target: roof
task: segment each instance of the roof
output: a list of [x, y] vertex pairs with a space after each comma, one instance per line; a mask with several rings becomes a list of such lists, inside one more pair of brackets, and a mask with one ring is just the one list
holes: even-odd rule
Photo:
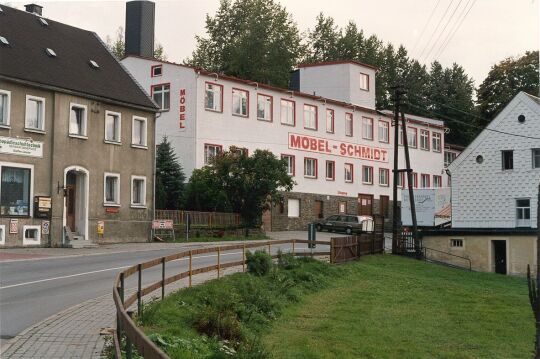
[[366, 64], [358, 61], [352, 60], [340, 60], [338, 61], [331, 61], [312, 63], [306, 63], [298, 64], [297, 67], [299, 68], [314, 67], [332, 65], [348, 64], [352, 64], [361, 66], [365, 67], [378, 71], [378, 68], [372, 65]]
[[[137, 107], [142, 107], [151, 111], [157, 111], [157, 106], [118, 61], [114, 57], [95, 33], [47, 19], [48, 25], [43, 25], [37, 15], [2, 5], [0, 15], [0, 35], [10, 41], [8, 46], [0, 45], [0, 77], [44, 86], [59, 91], [65, 91], [99, 98], [99, 100], [116, 102]], [[47, 47], [56, 53], [55, 58], [46, 54]], [[100, 68], [93, 68], [90, 64], [90, 60], [96, 61]]]
[[527, 93], [523, 93], [538, 104], [540, 105], [540, 98], [529, 94]]
[[435, 212], [435, 217], [438, 218], [451, 218], [452, 211], [452, 207], [451, 204], [449, 204], [436, 213]]
[[[424, 117], [408, 114], [404, 114], [407, 121], [412, 123], [423, 124], [427, 124], [431, 126], [442, 128], [444, 128], [444, 121], [441, 120]], [[382, 110], [381, 112], [390, 117], [393, 117], [393, 111], [389, 110]]]

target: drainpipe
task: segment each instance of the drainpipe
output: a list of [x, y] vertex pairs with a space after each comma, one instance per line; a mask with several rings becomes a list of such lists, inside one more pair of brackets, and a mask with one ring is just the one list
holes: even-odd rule
[[[152, 164], [153, 180], [152, 193], [153, 191], [152, 206], [152, 220], [156, 219], [155, 218], [156, 204], [156, 190], [157, 166], [156, 135], [157, 119], [161, 116], [161, 112], [156, 112], [154, 116], [154, 125], [153, 148], [153, 159]], [[153, 235], [153, 230], [151, 230], [151, 234], [150, 243], [153, 239], [152, 237]]]
[[[53, 91], [53, 103], [52, 110], [53, 108], [51, 123], [52, 124], [50, 134], [51, 137], [50, 146], [51, 147], [50, 152], [50, 185], [49, 192], [52, 199], [54, 191], [54, 159], [55, 129], [56, 100], [57, 93]], [[50, 221], [49, 225], [48, 244], [47, 242], [48, 247], [52, 247], [52, 240], [54, 233], [52, 224], [54, 216], [53, 213], [54, 206], [52, 204]]]
[[453, 210], [452, 193], [452, 175], [448, 168], [446, 168], [445, 171], [450, 180], [451, 185], [450, 186], [450, 215], [451, 213], [450, 219], [451, 217], [450, 225], [452, 228], [453, 217], [452, 219], [453, 214]]

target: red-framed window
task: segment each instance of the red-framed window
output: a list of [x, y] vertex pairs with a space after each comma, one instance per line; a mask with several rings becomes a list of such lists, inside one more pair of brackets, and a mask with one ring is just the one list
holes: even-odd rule
[[152, 65], [151, 68], [151, 77], [159, 77], [163, 75], [163, 68], [162, 64], [157, 64], [159, 65]]
[[414, 172], [412, 173], [413, 183], [413, 188], [418, 188], [418, 174]]
[[403, 131], [403, 127], [401, 126], [399, 126], [398, 133], [398, 145], [403, 145], [404, 141], [402, 140], [404, 140]]
[[407, 138], [408, 144], [410, 148], [417, 148], [417, 128], [411, 127], [407, 127]]
[[158, 105], [161, 111], [170, 111], [170, 83], [163, 83], [161, 84], [156, 84], [151, 86], [151, 96]]
[[430, 131], [428, 130], [421, 129], [420, 132], [420, 149], [425, 150], [429, 150], [430, 148]]
[[344, 166], [344, 181], [347, 183], [353, 183], [354, 181], [354, 167], [352, 163], [345, 163]]
[[327, 160], [326, 162], [325, 171], [325, 176], [326, 180], [330, 181], [334, 181], [335, 179], [335, 161], [331, 161]]
[[245, 117], [249, 117], [249, 91], [237, 88], [232, 88], [232, 114], [236, 116]]
[[296, 105], [295, 101], [286, 99], [281, 99], [280, 102], [280, 110], [281, 124], [291, 126], [295, 126], [296, 122], [296, 116], [295, 105]]
[[315, 158], [305, 157], [304, 160], [304, 177], [308, 178], [312, 178], [316, 179], [317, 177], [318, 168], [317, 159]]
[[326, 132], [329, 133], [334, 133], [335, 129], [334, 125], [335, 123], [335, 113], [333, 109], [326, 109]]
[[442, 176], [438, 175], [433, 175], [433, 186], [434, 188], [438, 188], [442, 187]]
[[222, 153], [223, 149], [223, 145], [212, 144], [206, 143], [208, 144], [204, 144], [204, 164], [207, 165], [211, 162], [211, 159], [218, 155]]
[[362, 166], [362, 183], [365, 184], [373, 184], [373, 167], [371, 166]]
[[373, 119], [371, 118], [366, 117], [362, 117], [362, 138], [365, 139], [369, 140], [373, 140], [373, 135], [374, 131], [373, 126]]
[[307, 129], [315, 130], [315, 132], [318, 128], [318, 110], [317, 106], [306, 104], [304, 104], [303, 109], [303, 114], [304, 128]]
[[381, 168], [379, 170], [379, 185], [382, 186], [388, 187], [390, 182], [389, 169]]
[[369, 75], [364, 73], [360, 73], [359, 84], [360, 89], [365, 91], [369, 91]]
[[437, 132], [433, 132], [432, 135], [432, 148], [434, 152], [441, 152], [442, 147], [442, 143], [441, 134]]
[[273, 120], [273, 97], [269, 95], [259, 93], [257, 96], [257, 120], [272, 122]]
[[238, 153], [247, 156], [249, 156], [249, 151], [247, 148], [233, 145], [229, 146], [229, 151], [234, 153]]
[[281, 156], [281, 159], [285, 160], [286, 164], [287, 172], [287, 174], [291, 176], [295, 176], [295, 155], [283, 154]]
[[351, 113], [345, 113], [345, 135], [351, 137], [353, 136], [353, 114]]
[[430, 188], [430, 175], [428, 174], [421, 174], [421, 188]]
[[387, 121], [379, 120], [378, 123], [378, 138], [379, 142], [385, 143], [389, 143], [390, 135], [390, 123]]
[[398, 179], [398, 187], [404, 188], [405, 186], [406, 181], [406, 177], [404, 172], [399, 172]]
[[205, 82], [205, 110], [217, 112], [223, 112], [223, 85], [218, 84], [210, 82]]

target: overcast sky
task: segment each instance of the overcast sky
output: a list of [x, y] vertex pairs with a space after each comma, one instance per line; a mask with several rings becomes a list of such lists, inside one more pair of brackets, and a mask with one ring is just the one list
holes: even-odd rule
[[[339, 26], [344, 26], [352, 19], [367, 35], [375, 34], [384, 41], [396, 45], [403, 44], [409, 51], [409, 55], [418, 59], [425, 64], [437, 59], [447, 66], [455, 62], [460, 63], [479, 86], [492, 65], [509, 56], [521, 55], [527, 50], [537, 50], [539, 46], [539, 0], [326, 0], [278, 0], [291, 14], [302, 32], [314, 26], [316, 16], [320, 12], [333, 17]], [[172, 1], [156, 0], [156, 38], [164, 47], [168, 60], [181, 63], [195, 48], [195, 35], [204, 35], [205, 14], [213, 15], [219, 6], [219, 0], [178, 0]], [[114, 39], [118, 27], [125, 25], [125, 1], [53, 1], [41, 0], [36, 2], [44, 7], [43, 12], [44, 17], [96, 32], [104, 39], [108, 35]], [[28, 2], [1, 2], [8, 5], [23, 9]], [[453, 32], [457, 31], [444, 48], [445, 41]]]

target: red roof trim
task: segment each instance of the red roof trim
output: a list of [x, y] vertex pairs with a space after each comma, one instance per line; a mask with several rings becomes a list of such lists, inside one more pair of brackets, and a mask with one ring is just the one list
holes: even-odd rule
[[313, 67], [331, 65], [348, 64], [352, 64], [361, 66], [373, 69], [373, 70], [378, 71], [378, 68], [374, 66], [357, 61], [351, 60], [340, 60], [338, 61], [330, 61], [314, 63], [306, 63], [298, 64], [297, 67], [300, 68]]

